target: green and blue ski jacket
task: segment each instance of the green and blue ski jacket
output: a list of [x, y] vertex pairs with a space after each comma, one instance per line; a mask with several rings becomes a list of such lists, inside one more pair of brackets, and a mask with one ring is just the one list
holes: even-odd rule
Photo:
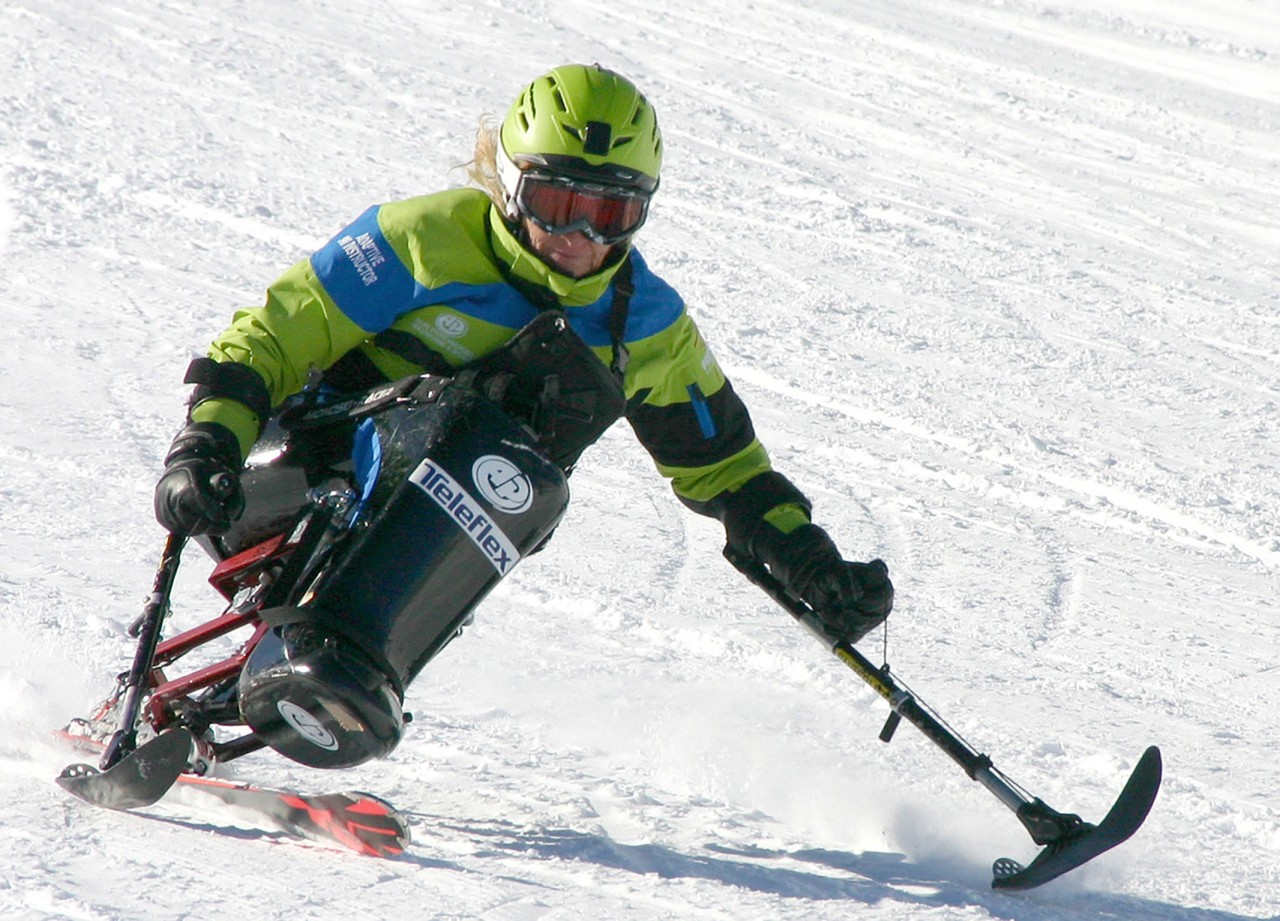
[[[541, 287], [554, 294], [576, 332], [607, 365], [613, 354], [608, 322], [619, 261], [581, 280], [558, 274], [520, 244], [484, 191], [464, 187], [371, 207], [318, 251], [291, 267], [268, 288], [264, 305], [236, 312], [231, 326], [213, 341], [208, 356], [218, 363], [233, 362], [256, 371], [266, 392], [254, 401], [214, 393], [191, 408], [192, 421], [221, 423], [235, 434], [244, 458], [266, 422], [263, 410], [302, 390], [311, 369], [327, 370], [353, 351], [389, 381], [424, 371], [447, 373], [499, 348], [536, 315], [537, 309], [505, 276]], [[809, 512], [803, 495], [771, 469], [766, 451], [757, 439], [747, 411], [704, 342], [678, 293], [649, 269], [638, 250], [629, 251], [632, 286], [623, 341], [630, 355], [624, 378], [627, 420], [679, 498], [696, 511], [726, 520], [726, 501], [755, 479], [757, 487], [743, 491], [740, 513], [756, 520], [783, 504]]]

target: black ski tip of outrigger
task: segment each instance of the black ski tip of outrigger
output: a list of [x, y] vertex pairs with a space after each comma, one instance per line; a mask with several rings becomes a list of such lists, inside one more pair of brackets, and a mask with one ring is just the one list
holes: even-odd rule
[[104, 772], [87, 764], [73, 764], [66, 767], [56, 780], [63, 789], [85, 802], [110, 809], [124, 810], [150, 805], [162, 798], [188, 766], [193, 742], [191, 733], [183, 728], [175, 728], [164, 732], [127, 754]]
[[[1096, 826], [1080, 821], [1074, 816], [1061, 816], [1066, 820], [1061, 837], [1046, 842], [1043, 849], [1031, 863], [1025, 866], [1009, 858], [998, 859], [993, 866], [993, 888], [1015, 890], [1034, 888], [1060, 876], [1127, 840], [1143, 824], [1153, 805], [1162, 780], [1163, 769], [1160, 749], [1151, 745], [1140, 758], [1118, 798], [1102, 822]], [[1039, 828], [1046, 816], [1020, 816], [1028, 829]], [[1059, 816], [1037, 801], [1033, 805], [1043, 807], [1052, 817]]]

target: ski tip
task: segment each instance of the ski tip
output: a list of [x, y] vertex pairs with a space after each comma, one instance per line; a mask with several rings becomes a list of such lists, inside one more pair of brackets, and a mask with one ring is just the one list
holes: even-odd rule
[[1162, 781], [1163, 766], [1160, 749], [1150, 745], [1139, 759], [1118, 798], [1102, 822], [1096, 826], [1084, 824], [1079, 832], [1047, 845], [1031, 863], [1025, 866], [1009, 858], [1000, 858], [994, 862], [992, 888], [1014, 890], [1034, 888], [1078, 867], [1127, 840], [1145, 821], [1153, 805]]
[[1127, 839], [1145, 820], [1156, 798], [1163, 780], [1163, 762], [1160, 750], [1157, 746], [1149, 746], [1137, 762], [1116, 803], [1104, 821], [1104, 825], [1115, 823], [1128, 830]]
[[1138, 764], [1135, 768], [1135, 775], [1139, 770], [1144, 770], [1154, 776], [1157, 783], [1162, 779], [1163, 771], [1163, 760], [1161, 750], [1153, 745], [1148, 747], [1140, 758]]
[[165, 732], [131, 752], [105, 772], [86, 764], [73, 764], [66, 767], [55, 780], [61, 788], [80, 799], [93, 805], [119, 810], [124, 810], [154, 804], [167, 792], [187, 766], [192, 744], [192, 735], [185, 728]]

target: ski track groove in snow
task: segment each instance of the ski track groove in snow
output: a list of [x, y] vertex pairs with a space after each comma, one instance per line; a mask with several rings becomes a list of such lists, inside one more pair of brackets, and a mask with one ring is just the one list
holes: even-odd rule
[[[1277, 783], [1280, 514], [1274, 420], [1280, 391], [1280, 178], [1274, 153], [1280, 110], [1280, 17], [1272, 5], [1241, 0], [978, 0], [614, 5], [486, 0], [453, 6], [403, 0], [358, 9], [324, 0], [290, 3], [14, 0], [0, 8], [0, 287], [8, 335], [0, 338], [0, 689], [6, 703], [0, 759], [0, 916], [19, 919], [422, 918], [502, 921], [850, 918], [903, 921], [1231, 921], [1280, 917], [1280, 787]], [[123, 817], [71, 803], [51, 781], [68, 756], [45, 733], [101, 696], [133, 652], [124, 634], [149, 592], [162, 540], [150, 516], [150, 490], [187, 396], [181, 372], [238, 307], [371, 204], [459, 183], [478, 115], [501, 112], [525, 79], [563, 60], [602, 61], [634, 76], [661, 111], [669, 162], [641, 247], [686, 298], [778, 465], [813, 497], [816, 516], [850, 556], [886, 558], [899, 592], [886, 649], [893, 670], [1001, 768], [1055, 807], [1099, 820], [1146, 744], [1163, 745], [1168, 778], [1148, 825], [1128, 844], [1044, 889], [1014, 897], [988, 890], [990, 860], [1034, 853], [1016, 820], [908, 727], [877, 743], [885, 705], [722, 560], [720, 526], [686, 513], [622, 424], [588, 452], [572, 480], [573, 502], [550, 547], [524, 562], [409, 692], [410, 732], [390, 760], [331, 775], [256, 755], [229, 770], [272, 784], [373, 790], [409, 813], [416, 841], [402, 860], [375, 861], [300, 842], [182, 801]], [[173, 624], [187, 627], [212, 612], [206, 565], [193, 554], [181, 569]], [[877, 661], [886, 647], [879, 631], [863, 645]]]

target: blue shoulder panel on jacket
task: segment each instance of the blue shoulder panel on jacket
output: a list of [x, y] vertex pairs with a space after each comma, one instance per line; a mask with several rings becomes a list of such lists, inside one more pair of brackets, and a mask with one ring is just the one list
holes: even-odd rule
[[435, 304], [445, 304], [458, 312], [477, 319], [512, 329], [520, 329], [536, 316], [537, 311], [525, 297], [504, 281], [478, 285], [461, 282], [451, 282], [429, 291], [423, 291], [414, 306], [427, 306]]
[[[633, 342], [659, 333], [677, 321], [685, 309], [684, 301], [674, 289], [650, 270], [638, 251], [633, 249], [630, 255], [632, 263], [632, 281], [635, 291], [628, 306], [628, 317], [624, 335], [625, 342]], [[572, 328], [590, 347], [605, 347], [611, 345], [608, 329], [608, 319], [613, 300], [614, 289], [611, 285], [609, 292], [592, 304], [567, 310]]]
[[425, 290], [414, 278], [386, 241], [377, 220], [379, 206], [372, 206], [311, 257], [311, 265], [321, 283], [343, 313], [364, 330], [374, 333], [387, 329], [398, 316], [415, 306], [415, 301]]

